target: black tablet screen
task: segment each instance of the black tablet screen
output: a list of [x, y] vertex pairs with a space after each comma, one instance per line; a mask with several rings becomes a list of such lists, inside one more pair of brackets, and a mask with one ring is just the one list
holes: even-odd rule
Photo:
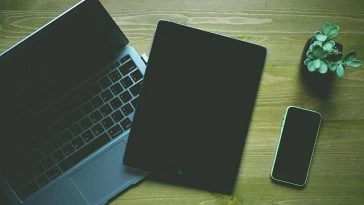
[[156, 31], [144, 80], [128, 142], [124, 163], [129, 166], [146, 170], [158, 175], [183, 184], [219, 192], [228, 193], [232, 192], [239, 167], [241, 156], [251, 117], [262, 71], [264, 64], [266, 51], [263, 47], [164, 21], [160, 21]]

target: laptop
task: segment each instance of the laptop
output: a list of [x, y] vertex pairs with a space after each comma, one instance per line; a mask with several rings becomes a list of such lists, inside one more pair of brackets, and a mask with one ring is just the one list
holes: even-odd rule
[[117, 194], [143, 179], [147, 173], [126, 167], [121, 163], [142, 82], [146, 64], [133, 47], [128, 44], [128, 40], [98, 0], [86, 0], [80, 2], [0, 55], [0, 92], [2, 96], [0, 104], [0, 180], [1, 194], [6, 196], [10, 204], [39, 205], [45, 204], [60, 205], [69, 205], [104, 204]]
[[181, 185], [189, 186], [220, 193], [229, 194], [233, 192], [238, 173], [244, 145], [253, 111], [266, 56], [266, 48], [261, 46], [216, 34], [168, 21], [159, 21], [155, 34], [138, 104], [131, 130], [123, 162], [128, 166], [148, 171], [152, 177]]

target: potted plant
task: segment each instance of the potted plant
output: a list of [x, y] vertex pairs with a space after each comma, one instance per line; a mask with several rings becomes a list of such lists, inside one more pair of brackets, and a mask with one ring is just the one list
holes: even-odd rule
[[303, 50], [301, 61], [301, 79], [307, 89], [313, 94], [318, 97], [327, 99], [329, 97], [333, 80], [335, 75], [341, 79], [345, 74], [346, 67], [357, 68], [361, 67], [361, 62], [356, 57], [356, 51], [351, 51], [344, 55], [343, 54], [343, 45], [333, 40], [337, 37], [340, 29], [338, 25], [334, 25], [327, 22], [323, 24], [321, 31], [316, 31], [312, 37], [308, 39]]
[[322, 31], [316, 31], [313, 36], [306, 44], [304, 52], [306, 57], [303, 63], [309, 72], [317, 72], [323, 74], [325, 74], [331, 71], [341, 78], [345, 75], [345, 71], [347, 67], [355, 68], [359, 68], [361, 66], [361, 62], [356, 57], [356, 51], [351, 51], [344, 55], [342, 54], [343, 46], [333, 40], [338, 36], [339, 30], [339, 26], [328, 23], [330, 22], [325, 22], [322, 27]]

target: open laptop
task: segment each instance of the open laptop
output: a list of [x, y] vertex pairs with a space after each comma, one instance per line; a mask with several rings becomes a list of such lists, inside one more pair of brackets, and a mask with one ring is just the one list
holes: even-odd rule
[[2, 96], [0, 104], [0, 184], [2, 195], [6, 195], [11, 204], [39, 205], [46, 204], [59, 205], [105, 204], [109, 199], [142, 179], [147, 173], [124, 167], [122, 161], [124, 152], [146, 65], [138, 53], [128, 44], [128, 40], [98, 0], [86, 0], [80, 2], [5, 52], [0, 57], [0, 92]]

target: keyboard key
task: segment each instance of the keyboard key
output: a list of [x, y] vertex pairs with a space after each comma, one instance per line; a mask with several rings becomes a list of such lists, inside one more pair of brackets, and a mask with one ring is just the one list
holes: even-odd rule
[[105, 76], [111, 71], [110, 67], [108, 68], [98, 70], [101, 72], [99, 73], [98, 74], [93, 80], [89, 81], [91, 82], [98, 81], [100, 78]]
[[74, 120], [72, 121], [77, 121], [81, 119], [83, 116], [83, 115], [80, 109], [78, 109], [74, 110], [71, 114], [71, 118]]
[[115, 110], [122, 106], [123, 103], [121, 101], [118, 97], [116, 97], [110, 101], [110, 103], [111, 107]]
[[107, 76], [105, 77], [104, 78], [99, 81], [101, 82], [99, 82], [102, 88], [106, 88], [112, 84], [108, 77]]
[[48, 143], [44, 145], [40, 148], [40, 151], [43, 156], [48, 156], [51, 152], [55, 151], [54, 150], [50, 143]]
[[[75, 150], [79, 149], [83, 144], [84, 146], [84, 143], [82, 139], [84, 136], [84, 134], [82, 134], [82, 138], [80, 137], [78, 137], [71, 142], [73, 146], [75, 149]], [[91, 131], [86, 131], [89, 132]], [[92, 137], [92, 134], [91, 135]]]
[[93, 84], [89, 87], [89, 91], [92, 95], [96, 95], [97, 94], [101, 91], [101, 87], [96, 83], [94, 84]]
[[130, 93], [128, 92], [130, 91], [126, 91], [124, 92], [119, 96], [124, 103], [126, 103], [132, 99], [132, 97]]
[[54, 164], [54, 162], [52, 158], [50, 157], [46, 157], [48, 158], [43, 159], [41, 162], [44, 168], [47, 169], [51, 168]]
[[93, 112], [90, 116], [90, 117], [93, 123], [94, 122], [95, 123], [101, 120], [102, 118], [102, 117], [101, 113], [97, 110]]
[[133, 81], [129, 78], [131, 77], [127, 76], [125, 77], [120, 81], [124, 88], [126, 89], [130, 87], [133, 83]]
[[65, 157], [63, 153], [62, 152], [58, 150], [59, 151], [54, 152], [52, 155], [54, 162], [58, 163], [58, 162], [62, 161]]
[[111, 114], [111, 116], [114, 121], [114, 122], [118, 122], [122, 119], [123, 119], [124, 116], [123, 115], [120, 110], [119, 110], [115, 111], [115, 112]]
[[114, 95], [117, 95], [123, 91], [123, 89], [121, 85], [119, 85], [121, 84], [117, 82], [115, 85], [111, 86], [111, 89]]
[[35, 164], [24, 171], [23, 172], [23, 176], [25, 176], [25, 178], [29, 180], [35, 177], [43, 172], [44, 170], [43, 166], [39, 163], [39, 162]]
[[73, 144], [69, 143], [62, 148], [64, 154], [67, 156], [73, 153], [75, 150], [72, 145]]
[[83, 129], [87, 129], [92, 126], [93, 123], [92, 122], [89, 117], [88, 117], [84, 118], [84, 119], [80, 121], [80, 123]]
[[29, 193], [33, 193], [37, 191], [39, 189], [38, 185], [34, 182], [30, 182], [27, 186], [26, 188], [28, 189]]
[[109, 89], [105, 90], [105, 91], [101, 93], [101, 97], [104, 101], [105, 102], [106, 102], [113, 98], [113, 95]]
[[109, 117], [106, 118], [101, 122], [104, 128], [107, 129], [111, 127], [114, 123], [113, 120]]
[[131, 103], [136, 110], [137, 104], [138, 96], [132, 100]]
[[87, 115], [93, 111], [93, 109], [92, 105], [88, 102], [86, 102], [83, 106], [82, 104], [81, 110], [84, 115]]
[[62, 117], [60, 121], [60, 124], [65, 128], [70, 128], [68, 127], [72, 126], [73, 122], [72, 119], [71, 119], [67, 117]]
[[130, 128], [131, 126], [131, 121], [127, 118], [125, 119], [120, 123], [124, 130], [126, 130]]
[[121, 127], [119, 126], [121, 125], [115, 125], [115, 126], [111, 128], [108, 132], [111, 137], [114, 138], [120, 135], [123, 131]]
[[[64, 129], [60, 123], [56, 123], [52, 125], [50, 129], [54, 135], [57, 135], [61, 133]], [[42, 134], [51, 135], [50, 133], [46, 134], [48, 133], [44, 133]], [[48, 137], [52, 138], [49, 136], [48, 136]]]
[[40, 175], [35, 181], [40, 188], [44, 186], [48, 183], [48, 180], [46, 176], [44, 175]]
[[61, 171], [57, 168], [59, 167], [55, 166], [53, 167], [49, 170], [46, 172], [46, 174], [50, 180], [54, 179], [55, 178], [61, 174]]
[[31, 152], [27, 153], [27, 155], [25, 156], [23, 156], [24, 163], [21, 163], [25, 166], [23, 167], [29, 166], [33, 164], [38, 163], [43, 157], [43, 156], [40, 152], [39, 150], [34, 150]]
[[119, 61], [117, 61], [111, 65], [110, 68], [112, 70], [116, 68], [120, 65]]
[[129, 60], [130, 59], [132, 58], [128, 55], [127, 55], [125, 56], [121, 59], [120, 58], [120, 62], [119, 60], [120, 64], [122, 64]]
[[67, 130], [65, 131], [61, 134], [61, 138], [65, 144], [66, 141], [67, 142], [73, 138], [73, 135]]
[[25, 187], [20, 190], [16, 191], [17, 194], [19, 198], [23, 200], [24, 199], [30, 195], [32, 193], [26, 188], [28, 187]]
[[79, 95], [81, 102], [80, 100], [80, 104], [89, 99], [93, 96], [94, 96], [88, 89], [87, 87], [83, 87], [80, 91], [78, 95]]
[[130, 92], [131, 92], [133, 96], [137, 96], [139, 93], [142, 86], [142, 82], [141, 81], [139, 82], [130, 88]]
[[129, 60], [129, 61], [122, 65], [119, 69], [119, 70], [123, 76], [127, 75], [129, 73], [135, 69], [136, 69], [136, 67], [133, 61], [131, 60]]
[[67, 122], [67, 127], [65, 128], [69, 128], [73, 126], [75, 122], [73, 117], [72, 117], [71, 113], [70, 113], [67, 111], [65, 111], [66, 115], [65, 117]]
[[94, 108], [97, 108], [103, 104], [103, 103], [102, 99], [98, 96], [96, 96], [91, 100], [91, 104], [92, 104]]
[[96, 125], [92, 127], [92, 130], [95, 136], [99, 136], [104, 130], [103, 126], [99, 123], [97, 124]]
[[90, 132], [92, 131], [86, 131], [86, 132], [82, 134], [82, 138], [86, 143], [90, 141], [94, 138], [94, 135]]
[[73, 135], [73, 136], [77, 136], [78, 135], [82, 132], [82, 128], [79, 124], [75, 124], [74, 126], [70, 128], [70, 130]]
[[36, 139], [40, 141], [43, 141], [44, 142], [54, 137], [54, 135], [50, 130], [46, 130], [44, 131], [38, 135], [37, 135]]
[[105, 133], [104, 134], [100, 136], [85, 146], [83, 147], [73, 154], [68, 158], [62, 162], [59, 165], [63, 171], [65, 171], [82, 160], [95, 151], [110, 141], [110, 140], [109, 136]]
[[73, 109], [82, 104], [87, 98], [89, 94], [84, 94], [80, 93], [80, 90], [78, 90], [73, 92], [72, 92], [68, 98], [66, 100], [65, 107], [63, 108], [69, 109], [69, 108]]
[[139, 69], [136, 70], [130, 74], [131, 78], [135, 81], [133, 82], [136, 82], [143, 78], [143, 74], [141, 73]]
[[109, 76], [113, 83], [114, 82], [115, 82], [119, 80], [120, 78], [121, 80], [121, 76], [119, 72], [120, 71], [115, 70], [113, 71], [109, 74]]
[[61, 147], [62, 147], [63, 143], [61, 140], [62, 139], [56, 138], [54, 139], [50, 142], [50, 146], [51, 146], [53, 150], [57, 149]]
[[129, 103], [127, 104], [121, 108], [121, 110], [125, 116], [127, 116], [133, 112], [134, 110], [130, 104]]
[[112, 109], [109, 104], [106, 104], [100, 108], [101, 113], [105, 116], [109, 115], [112, 111]]

